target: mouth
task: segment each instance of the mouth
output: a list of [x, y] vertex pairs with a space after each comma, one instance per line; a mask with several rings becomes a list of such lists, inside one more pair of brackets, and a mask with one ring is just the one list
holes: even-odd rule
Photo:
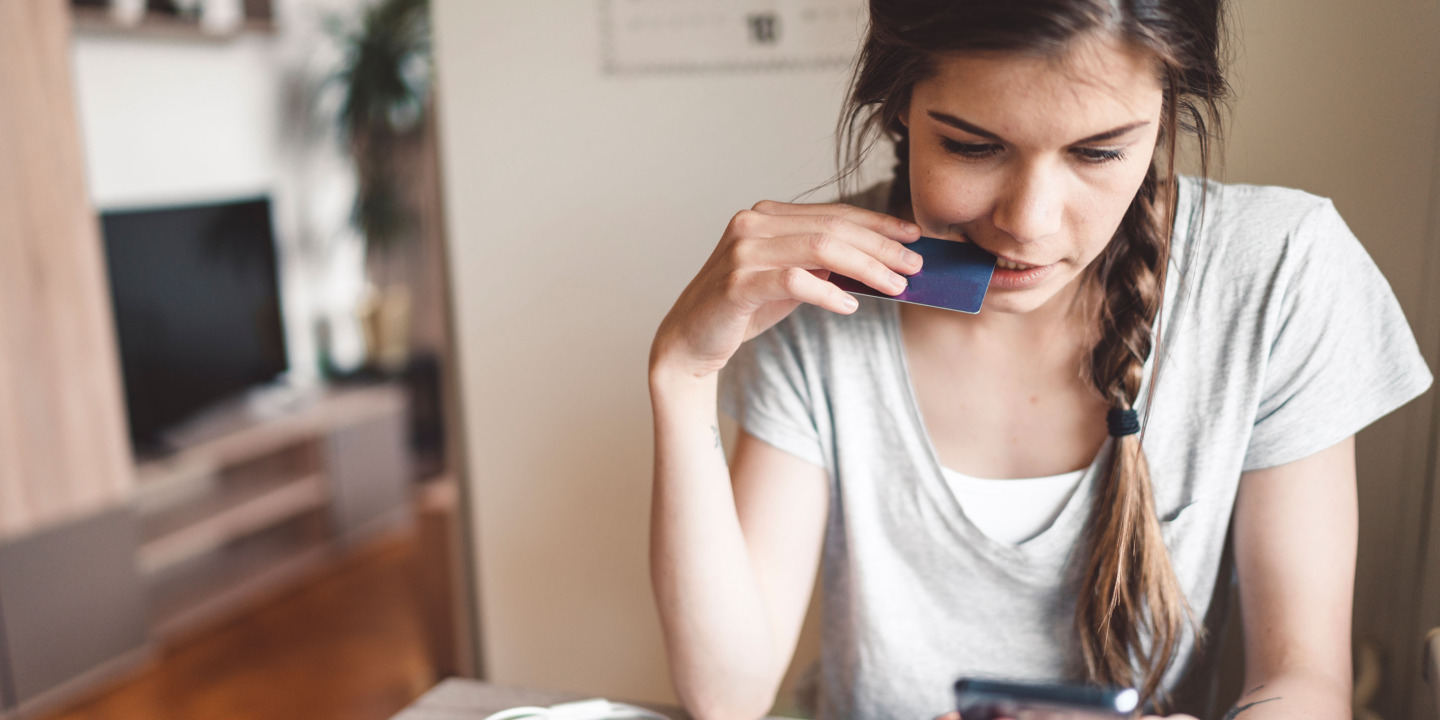
[[1022, 291], [1038, 286], [1051, 276], [1058, 266], [1059, 262], [1042, 265], [1024, 263], [996, 254], [975, 241], [966, 233], [960, 232], [960, 241], [974, 244], [996, 256], [995, 270], [991, 277], [990, 288], [995, 290], [1010, 291]]
[[997, 268], [1005, 270], [1021, 272], [1034, 269], [1038, 267], [1044, 267], [1041, 265], [1023, 263], [1010, 259], [988, 250], [984, 246], [977, 243], [966, 233], [961, 233], [960, 241], [974, 244], [996, 256], [996, 264]]
[[997, 255], [995, 269], [991, 278], [991, 288], [998, 290], [1021, 291], [1039, 286], [1049, 277], [1056, 268], [1056, 264], [1038, 265], [1023, 263]]
[[1026, 271], [1040, 266], [1036, 265], [1032, 265], [1015, 262], [1003, 257], [997, 256], [996, 265], [999, 268], [1014, 271]]

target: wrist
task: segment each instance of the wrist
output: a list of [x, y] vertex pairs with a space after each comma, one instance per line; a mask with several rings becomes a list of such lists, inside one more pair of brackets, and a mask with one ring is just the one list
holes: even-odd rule
[[707, 382], [713, 385], [724, 362], [712, 363], [698, 361], [684, 350], [683, 343], [666, 342], [658, 336], [651, 347], [649, 358], [649, 375], [652, 391], [658, 383], [668, 385], [702, 385]]
[[682, 361], [659, 359], [652, 359], [649, 369], [649, 386], [653, 402], [671, 398], [680, 399], [695, 397], [707, 397], [713, 399], [718, 388], [718, 371], [699, 372], [691, 365]]

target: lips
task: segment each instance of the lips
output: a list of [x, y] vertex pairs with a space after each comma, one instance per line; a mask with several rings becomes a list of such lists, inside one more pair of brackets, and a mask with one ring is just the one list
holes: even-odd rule
[[[1015, 261], [988, 250], [986, 250], [997, 257], [996, 267], [1003, 270], [1021, 272], [1033, 269], [1044, 265], [1028, 264]], [[968, 242], [984, 248], [984, 246], [977, 243], [966, 233], [961, 233], [961, 242]]]
[[1023, 271], [1038, 267], [1037, 265], [1029, 265], [1016, 262], [997, 256], [996, 266], [1006, 270]]

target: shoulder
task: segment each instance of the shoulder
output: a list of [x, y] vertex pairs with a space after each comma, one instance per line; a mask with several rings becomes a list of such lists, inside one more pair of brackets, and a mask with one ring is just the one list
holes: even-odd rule
[[[1176, 247], [1185, 246], [1178, 286], [1185, 299], [1172, 307], [1183, 316], [1171, 328], [1183, 327], [1194, 372], [1189, 375], [1188, 399], [1214, 407], [1227, 404], [1243, 409], [1245, 423], [1225, 431], [1244, 441], [1243, 470], [1280, 466], [1330, 447], [1415, 397], [1428, 386], [1431, 378], [1402, 310], [1385, 277], [1329, 200], [1294, 189], [1212, 183], [1204, 194], [1192, 193], [1191, 200], [1204, 199], [1203, 224], [1187, 229], [1177, 220]], [[1216, 427], [1225, 413], [1213, 411], [1192, 420], [1192, 428]]]
[[1186, 277], [1220, 279], [1233, 292], [1248, 286], [1257, 291], [1282, 291], [1297, 274], [1318, 272], [1332, 273], [1346, 267], [1364, 267], [1367, 274], [1373, 270], [1373, 263], [1329, 199], [1292, 188], [1211, 182], [1183, 177], [1172, 248], [1172, 267]]
[[1181, 199], [1177, 207], [1176, 232], [1179, 243], [1195, 242], [1200, 246], [1195, 249], [1247, 254], [1267, 254], [1286, 246], [1323, 242], [1326, 236], [1350, 234], [1330, 200], [1301, 190], [1286, 187], [1220, 183], [1182, 177]]
[[1309, 214], [1331, 205], [1329, 199], [1289, 187], [1218, 182], [1183, 175], [1180, 179], [1181, 207], [1190, 204], [1192, 210], [1203, 208], [1207, 218], [1224, 223], [1239, 221], [1260, 222], [1262, 226], [1279, 229], [1292, 225]]

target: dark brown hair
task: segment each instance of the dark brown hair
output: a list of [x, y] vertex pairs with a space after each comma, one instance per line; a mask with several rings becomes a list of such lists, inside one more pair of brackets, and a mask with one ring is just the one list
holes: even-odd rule
[[[1139, 393], [1164, 293], [1176, 196], [1176, 148], [1182, 132], [1196, 141], [1201, 179], [1208, 177], [1211, 150], [1219, 136], [1220, 108], [1229, 91], [1223, 76], [1223, 0], [870, 0], [870, 26], [853, 75], [849, 99], [840, 120], [837, 154], [841, 182], [852, 177], [881, 135], [893, 140], [897, 159], [891, 193], [891, 208], [910, 206], [908, 136], [900, 120], [916, 83], [930, 77], [938, 54], [1001, 52], [1057, 58], [1079, 37], [1105, 33], [1153, 56], [1164, 91], [1159, 142], [1148, 172], [1108, 246], [1084, 273], [1095, 298], [1096, 341], [1088, 359], [1088, 379], [1113, 409], [1132, 409]], [[1140, 435], [1115, 438], [1108, 467], [1095, 488], [1089, 526], [1077, 559], [1075, 627], [1088, 682], [1139, 686], [1145, 702], [1164, 704], [1161, 682], [1175, 658], [1185, 623], [1193, 619], [1162, 539]]]

